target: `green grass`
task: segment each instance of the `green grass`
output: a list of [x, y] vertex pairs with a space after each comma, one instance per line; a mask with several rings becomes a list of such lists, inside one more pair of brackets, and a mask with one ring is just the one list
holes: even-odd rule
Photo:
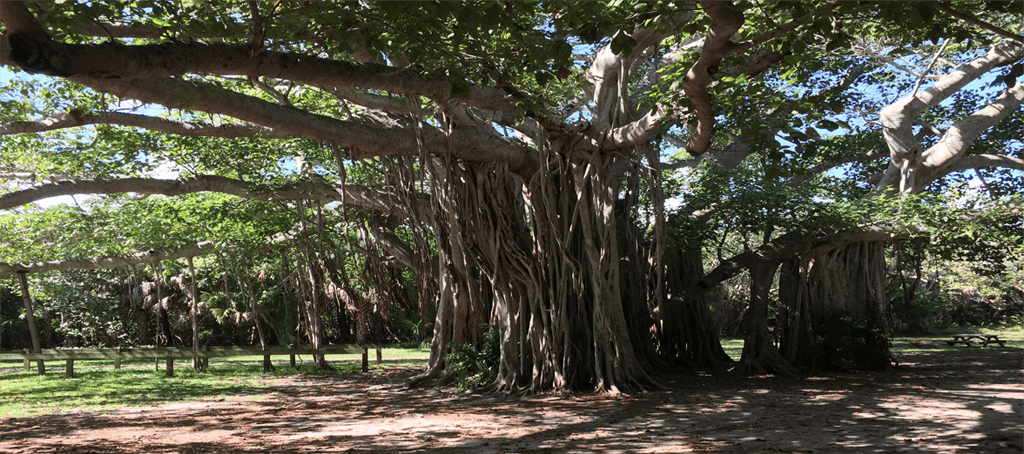
[[[974, 354], [997, 354], [1011, 352], [1019, 353], [1024, 351], [1024, 327], [973, 327], [971, 328], [947, 328], [939, 329], [935, 333], [922, 335], [900, 335], [892, 337], [893, 346], [892, 351], [894, 355], [911, 354], [939, 354], [943, 353], [960, 354], [967, 352]], [[1007, 340], [1005, 348], [993, 345], [982, 348], [973, 346], [969, 347], [961, 345], [949, 346], [944, 343], [954, 334], [965, 334], [967, 333], [997, 334], [1001, 340]], [[737, 337], [721, 337], [721, 344], [728, 355], [736, 361], [741, 357], [743, 345], [743, 336]]]
[[[892, 352], [897, 355], [908, 354], [941, 354], [945, 353], [954, 354], [1003, 354], [1008, 353], [1019, 354], [1024, 351], [1024, 327], [981, 327], [979, 328], [943, 328], [932, 334], [904, 336], [894, 336]], [[1001, 341], [1006, 340], [1005, 347], [991, 344], [985, 347], [957, 345], [949, 346], [945, 343], [954, 334], [966, 334], [968, 333], [998, 334]]]
[[202, 398], [215, 398], [255, 393], [269, 386], [270, 380], [262, 377], [262, 369], [256, 366], [213, 368], [207, 373], [197, 374], [190, 369], [177, 369], [174, 377], [167, 377], [161, 372], [134, 369], [85, 371], [75, 375], [79, 378], [67, 380], [61, 372], [39, 375], [33, 372], [0, 375], [0, 417], [22, 417], [53, 413], [65, 410], [79, 410], [92, 411], [165, 402], [194, 400]]
[[[25, 372], [21, 361], [0, 361], [0, 418], [29, 417], [71, 410], [101, 412], [126, 407], [143, 406], [169, 402], [177, 402], [242, 396], [254, 400], [265, 399], [280, 380], [296, 375], [322, 375], [330, 373], [353, 374], [361, 371], [360, 355], [351, 355], [331, 355], [327, 357], [335, 372], [322, 372], [315, 369], [309, 356], [300, 356], [296, 368], [290, 367], [287, 356], [274, 356], [275, 372], [264, 374], [262, 370], [262, 356], [212, 358], [207, 372], [197, 373], [191, 369], [191, 360], [175, 361], [174, 377], [166, 377], [163, 359], [157, 364], [153, 359], [125, 359], [121, 361], [122, 370], [113, 370], [113, 360], [75, 360], [75, 379], [65, 379], [64, 361], [47, 362], [47, 374], [37, 375], [34, 361], [30, 371]], [[370, 353], [370, 371], [379, 370], [391, 366], [424, 366], [429, 352], [421, 349], [385, 348], [383, 352], [384, 364], [376, 365], [374, 352]]]
[[730, 336], [728, 337], [722, 337], [720, 340], [723, 348], [728, 355], [734, 360], [739, 360], [741, 356], [744, 342], [744, 336]]

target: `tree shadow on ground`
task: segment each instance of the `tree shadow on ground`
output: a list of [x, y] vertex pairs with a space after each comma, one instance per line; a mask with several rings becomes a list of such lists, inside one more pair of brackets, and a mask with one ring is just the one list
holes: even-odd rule
[[367, 375], [346, 374], [295, 379], [257, 401], [229, 398], [122, 409], [105, 414], [69, 413], [33, 418], [0, 420], [0, 452], [120, 453], [311, 452], [660, 452], [789, 453], [866, 452], [956, 452], [1021, 453], [1024, 428], [1024, 389], [1019, 351], [906, 355], [902, 366], [888, 371], [821, 374], [799, 378], [713, 376], [691, 373], [660, 376], [668, 391], [628, 396], [595, 395], [507, 397], [406, 389], [403, 382], [417, 371], [404, 367]]

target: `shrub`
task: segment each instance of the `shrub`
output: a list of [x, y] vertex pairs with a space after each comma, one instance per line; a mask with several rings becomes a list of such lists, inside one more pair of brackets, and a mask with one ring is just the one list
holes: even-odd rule
[[886, 368], [895, 361], [891, 351], [892, 343], [881, 322], [877, 317], [860, 318], [852, 316], [847, 310], [833, 308], [826, 311], [821, 318], [816, 329], [817, 336], [810, 351], [812, 356], [811, 361], [817, 368], [829, 370], [874, 369]]
[[455, 379], [456, 390], [463, 391], [491, 384], [497, 377], [500, 357], [499, 331], [488, 325], [485, 330], [482, 343], [478, 346], [471, 344], [458, 344], [449, 346], [450, 353], [446, 356], [446, 360], [449, 364]]

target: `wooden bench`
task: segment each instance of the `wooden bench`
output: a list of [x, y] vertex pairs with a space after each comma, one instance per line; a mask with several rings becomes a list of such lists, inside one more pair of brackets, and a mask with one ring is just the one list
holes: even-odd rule
[[947, 345], [952, 346], [959, 344], [963, 344], [970, 347], [974, 343], [973, 339], [979, 339], [982, 347], [992, 344], [998, 344], [1002, 347], [1005, 347], [1005, 340], [1000, 340], [996, 334], [957, 334], [951, 336], [951, 340], [946, 341]]

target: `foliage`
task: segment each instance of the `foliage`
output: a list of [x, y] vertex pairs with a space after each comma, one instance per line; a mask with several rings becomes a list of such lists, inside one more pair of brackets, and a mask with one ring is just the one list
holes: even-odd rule
[[465, 391], [490, 384], [497, 378], [500, 356], [499, 332], [495, 327], [485, 326], [483, 342], [478, 346], [468, 343], [449, 346], [449, 352], [445, 359], [451, 364], [456, 390]]
[[[299, 183], [335, 190], [345, 184], [359, 184], [386, 197], [379, 212], [273, 197], [253, 201], [227, 195], [134, 196], [112, 195], [48, 209], [30, 206], [0, 218], [0, 229], [14, 233], [0, 243], [0, 262], [82, 259], [213, 241], [217, 252], [195, 260], [204, 306], [204, 341], [225, 344], [242, 337], [239, 320], [256, 302], [275, 342], [296, 342], [322, 321], [325, 341], [351, 335], [350, 310], [362, 301], [339, 294], [375, 292], [373, 312], [357, 322], [401, 339], [430, 333], [433, 293], [442, 281], [446, 291], [475, 296], [492, 290], [529, 295], [550, 288], [521, 315], [525, 321], [552, 317], [574, 334], [599, 331], [570, 324], [587, 322], [588, 309], [557, 311], [597, 295], [602, 278], [615, 283], [620, 263], [652, 282], [664, 243], [691, 244], [706, 252], [707, 269], [779, 239], [798, 237], [808, 245], [834, 234], [872, 231], [930, 239], [927, 253], [949, 260], [970, 258], [977, 271], [993, 277], [1015, 273], [1023, 249], [1018, 197], [1024, 179], [1018, 171], [981, 169], [939, 177], [926, 188], [930, 195], [895, 197], [875, 184], [892, 162], [877, 112], [970, 61], [1001, 38], [948, 15], [942, 8], [966, 9], [989, 24], [1019, 31], [1019, 12], [999, 2], [910, 3], [798, 2], [275, 2], [228, 0], [219, 3], [158, 1], [32, 2], [25, 7], [58, 43], [142, 53], [162, 44], [172, 58], [210, 46], [246, 51], [217, 72], [199, 62], [133, 79], [132, 89], [109, 88], [90, 74], [71, 80], [30, 75], [25, 64], [0, 89], [0, 126], [53, 124], [55, 117], [129, 112], [152, 123], [41, 128], [44, 132], [0, 134], [0, 162], [18, 178], [2, 187], [4, 193], [66, 179], [229, 177], [260, 197]], [[113, 322], [140, 314], [130, 303], [86, 287], [104, 279], [137, 285], [151, 270], [121, 273], [65, 273], [33, 282], [33, 290], [55, 313], [90, 312], [60, 326], [64, 335], [90, 343], [132, 342], [134, 324]], [[1021, 62], [1009, 62], [921, 115], [915, 131], [924, 147], [939, 142], [925, 126], [946, 130], [1005, 90], [1021, 72]], [[500, 210], [490, 194], [451, 172], [493, 165], [475, 160], [532, 162], [507, 177], [518, 210]], [[966, 155], [997, 154], [1020, 159], [1022, 115], [1019, 111], [981, 135]], [[640, 282], [634, 294], [611, 295], [611, 307], [646, 307], [632, 333], [639, 340], [667, 314], [653, 291], [663, 283]], [[461, 381], [486, 384], [498, 336], [492, 345], [451, 345], [451, 362]], [[601, 194], [627, 193], [642, 204], [613, 199], [614, 218], [646, 236], [618, 251], [602, 219], [585, 214]], [[680, 170], [659, 175], [673, 203], [668, 238], [656, 238], [657, 160], [638, 151], [649, 148]], [[706, 128], [712, 148], [700, 157], [676, 147], [694, 137], [700, 115], [714, 117]], [[508, 154], [451, 158], [474, 143], [510, 145]], [[963, 204], [973, 177], [985, 180], [987, 199]], [[477, 214], [511, 218], [488, 239]], [[620, 162], [645, 173], [626, 190], [618, 179]], [[554, 335], [538, 344], [572, 353], [572, 336]], [[146, 86], [158, 83], [208, 87], [159, 95]], [[409, 279], [383, 273], [384, 264], [418, 268]], [[247, 137], [203, 137], [233, 127], [257, 132]], [[551, 167], [587, 170], [560, 182]], [[162, 264], [165, 276], [186, 273], [181, 261]], [[477, 286], [483, 276], [521, 288]], [[384, 250], [382, 234], [398, 238], [396, 250]], [[480, 213], [459, 213], [470, 199], [481, 205]], [[302, 310], [328, 300], [317, 319]], [[907, 301], [895, 309], [908, 313], [924, 303]], [[538, 354], [533, 359], [561, 366], [586, 362], [553, 361]], [[732, 27], [724, 46], [714, 27]], [[466, 246], [446, 257], [446, 240]], [[311, 64], [301, 77], [283, 71]], [[423, 147], [430, 136], [448, 149]], [[332, 69], [321, 76], [314, 69], [320, 62]], [[252, 101], [252, 109], [224, 99]], [[398, 258], [416, 256], [419, 268]], [[325, 134], [347, 127], [353, 134]]]
[[875, 369], [888, 368], [895, 360], [891, 352], [892, 342], [879, 318], [859, 318], [840, 308], [829, 308], [820, 318], [815, 328], [816, 336], [814, 343], [808, 350], [807, 361], [815, 368], [825, 370]]
[[0, 349], [6, 350], [28, 348], [32, 347], [27, 325], [23, 318], [24, 308], [20, 293], [14, 290], [17, 287], [10, 287], [6, 285], [0, 285]]

